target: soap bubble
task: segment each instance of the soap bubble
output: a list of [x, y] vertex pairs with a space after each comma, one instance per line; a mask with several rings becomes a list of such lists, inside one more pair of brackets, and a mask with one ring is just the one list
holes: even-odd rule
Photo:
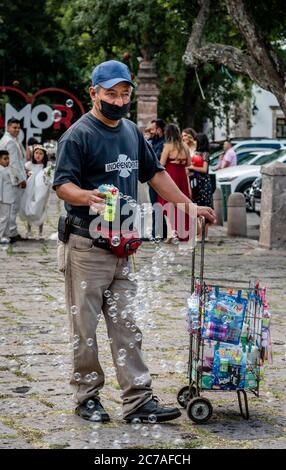
[[133, 429], [133, 430], [137, 431], [138, 430], [141, 428], [141, 420], [139, 418], [135, 418], [131, 421], [131, 425]]
[[164, 360], [160, 360], [160, 369], [164, 369], [163, 370], [167, 369], [167, 364]]
[[148, 417], [148, 422], [151, 424], [155, 424], [157, 421], [157, 416], [154, 414], [150, 414]]
[[77, 382], [81, 380], [81, 374], [77, 372], [75, 373], [74, 374], [74, 378], [76, 382], [77, 380]]
[[84, 289], [82, 290], [86, 289], [87, 285], [88, 284], [84, 281], [82, 281], [80, 285], [81, 289]]
[[140, 341], [142, 340], [142, 334], [140, 333], [136, 333], [135, 336], [135, 340], [139, 342]]
[[99, 439], [99, 433], [96, 431], [92, 431], [90, 435], [90, 441], [93, 443], [97, 443]]
[[88, 409], [90, 409], [94, 408], [95, 405], [93, 400], [88, 400], [86, 405]]
[[130, 273], [128, 276], [128, 279], [132, 282], [136, 279], [136, 275], [134, 273]]
[[122, 273], [124, 276], [128, 275], [129, 271], [129, 269], [127, 266], [122, 269]]
[[159, 424], [155, 424], [152, 428], [151, 433], [152, 437], [156, 439], [160, 438], [161, 434], [161, 430], [162, 430], [161, 426]]
[[90, 420], [94, 422], [101, 422], [102, 418], [101, 420], [101, 415], [99, 411], [95, 411], [92, 415]]
[[66, 102], [66, 106], [70, 108], [73, 107], [74, 103], [72, 99], [67, 99]]
[[108, 310], [108, 312], [107, 312], [110, 317], [114, 317], [117, 316], [117, 307], [115, 306], [111, 306]]
[[132, 342], [129, 343], [129, 348], [132, 349], [134, 348], [134, 343]]
[[121, 444], [119, 440], [117, 439], [116, 438], [113, 442], [113, 448], [116, 449], [121, 449]]
[[121, 440], [122, 438], [122, 443], [126, 444], [130, 443], [130, 438], [128, 433], [125, 433], [123, 434]]
[[184, 373], [185, 369], [185, 364], [183, 362], [179, 361], [177, 363], [176, 361], [175, 368], [176, 372], [179, 373]]
[[119, 349], [118, 354], [119, 357], [121, 357], [125, 358], [127, 354], [127, 352], [124, 348], [120, 348], [122, 349]]
[[147, 437], [149, 435], [149, 431], [148, 426], [143, 426], [141, 429], [141, 434], [143, 437]]
[[92, 347], [94, 343], [94, 339], [92, 338], [88, 338], [86, 341], [86, 343], [88, 347]]
[[113, 236], [111, 240], [111, 242], [112, 246], [117, 247], [120, 245], [120, 237], [118, 236]]
[[60, 122], [62, 118], [62, 114], [61, 111], [56, 109], [57, 110], [54, 110], [52, 114], [53, 118], [53, 121], [56, 122]]
[[90, 374], [86, 374], [84, 378], [85, 381], [89, 383], [92, 381], [92, 378]]
[[90, 374], [91, 376], [92, 381], [96, 381], [98, 377], [98, 376], [97, 372], [93, 372]]
[[72, 315], [75, 315], [79, 313], [79, 308], [77, 306], [73, 305], [70, 310]]
[[114, 293], [114, 297], [113, 295], [115, 301], [119, 300], [120, 296], [120, 294], [118, 293]]
[[109, 298], [111, 295], [111, 291], [109, 290], [105, 290], [104, 293], [104, 297]]
[[126, 319], [128, 314], [126, 310], [124, 309], [120, 314], [120, 315], [123, 320]]
[[182, 266], [178, 264], [176, 267], [177, 272], [181, 272], [182, 270]]
[[136, 386], [143, 385], [143, 381], [141, 377], [142, 376], [137, 376], [139, 377], [135, 377], [134, 380], [134, 385]]
[[137, 329], [136, 325], [132, 325], [130, 329], [132, 332], [135, 332]]
[[121, 356], [117, 358], [117, 362], [116, 360], [118, 366], [123, 367], [127, 364], [126, 363], [125, 357], [121, 357]]

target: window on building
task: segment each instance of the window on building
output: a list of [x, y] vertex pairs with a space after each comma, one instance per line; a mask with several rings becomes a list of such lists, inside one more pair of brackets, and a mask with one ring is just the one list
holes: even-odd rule
[[276, 137], [279, 138], [286, 138], [286, 119], [284, 118], [277, 118], [276, 121]]

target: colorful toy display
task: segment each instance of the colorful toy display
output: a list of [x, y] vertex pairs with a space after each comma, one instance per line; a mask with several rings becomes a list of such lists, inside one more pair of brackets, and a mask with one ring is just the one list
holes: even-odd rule
[[213, 286], [206, 292], [204, 302], [200, 295], [199, 286], [196, 286], [194, 293], [187, 299], [188, 306], [187, 319], [188, 331], [197, 340], [201, 332], [203, 348], [203, 354], [200, 361], [195, 353], [192, 362], [192, 381], [196, 381], [197, 373], [200, 377], [201, 388], [207, 390], [258, 390], [258, 386], [263, 377], [263, 363], [272, 359], [270, 330], [271, 314], [268, 308], [265, 289], [259, 289], [258, 283], [255, 287], [245, 290], [246, 296], [242, 297], [242, 291], [238, 289], [237, 294], [233, 294], [233, 289], [229, 289], [228, 292], [220, 292], [218, 287]]

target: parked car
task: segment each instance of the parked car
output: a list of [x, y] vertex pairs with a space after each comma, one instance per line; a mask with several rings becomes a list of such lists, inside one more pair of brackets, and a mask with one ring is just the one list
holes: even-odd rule
[[260, 176], [254, 180], [250, 189], [249, 196], [250, 201], [250, 205], [253, 211], [260, 215], [261, 207], [262, 184], [262, 176]]
[[[252, 185], [249, 192], [249, 202], [251, 209], [259, 215], [260, 215], [261, 209], [262, 186], [262, 177], [260, 174], [260, 176], [256, 178], [252, 184]], [[285, 154], [281, 154], [279, 158], [276, 160], [282, 163], [286, 163], [286, 158]], [[279, 152], [274, 152], [277, 153]]]
[[269, 165], [275, 161], [286, 162], [286, 148], [285, 148], [269, 154], [260, 156], [256, 160], [254, 165], [250, 164], [240, 165], [223, 169], [216, 172], [216, 181], [217, 187], [221, 187], [225, 185], [229, 185], [228, 189], [230, 193], [236, 192], [240, 192], [244, 194], [246, 201], [246, 206], [248, 210], [253, 210], [250, 199], [250, 189], [255, 179], [260, 176], [261, 165]]
[[[249, 140], [237, 141], [232, 139], [233, 147], [237, 155], [238, 164], [240, 159], [251, 152], [255, 152], [271, 150], [277, 150], [283, 148], [286, 144], [286, 140], [268, 139]], [[222, 153], [222, 149], [214, 152], [210, 156], [210, 167], [214, 167], [218, 164], [219, 157]]]

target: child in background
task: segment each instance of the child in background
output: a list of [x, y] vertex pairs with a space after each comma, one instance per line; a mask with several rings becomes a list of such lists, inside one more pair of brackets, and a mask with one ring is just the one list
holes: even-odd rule
[[0, 244], [5, 244], [9, 243], [9, 238], [4, 236], [9, 233], [9, 225], [11, 206], [14, 201], [14, 192], [11, 180], [9, 165], [9, 152], [6, 150], [0, 150]]
[[48, 165], [48, 158], [46, 149], [41, 144], [36, 144], [33, 148], [32, 158], [30, 162], [26, 162], [25, 166], [28, 178], [25, 192], [21, 202], [20, 217], [28, 222], [27, 229], [27, 237], [31, 237], [31, 226], [34, 225], [39, 227], [39, 236], [41, 240], [43, 237], [43, 226], [46, 215], [50, 191], [52, 182], [51, 173], [51, 169]]

